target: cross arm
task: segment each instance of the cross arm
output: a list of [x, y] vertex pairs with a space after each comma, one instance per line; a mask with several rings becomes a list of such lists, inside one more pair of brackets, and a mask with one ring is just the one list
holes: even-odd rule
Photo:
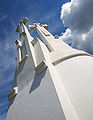
[[38, 25], [42, 26], [46, 29], [48, 29], [48, 25], [46, 24], [34, 23], [33, 25], [29, 25], [29, 29], [31, 30], [35, 30], [37, 26]]

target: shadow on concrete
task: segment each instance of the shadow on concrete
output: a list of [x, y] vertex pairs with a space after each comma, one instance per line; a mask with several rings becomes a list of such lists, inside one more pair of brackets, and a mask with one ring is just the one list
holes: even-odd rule
[[10, 108], [10, 107], [13, 103], [16, 97], [12, 99], [9, 104], [8, 109]]
[[17, 67], [16, 65], [16, 70], [15, 71], [13, 83], [13, 87], [16, 87], [17, 85]]
[[46, 70], [42, 72], [44, 73], [42, 73], [38, 76], [36, 72], [35, 75], [31, 88], [29, 92], [30, 93], [40, 86], [41, 81], [45, 75], [46, 71]]
[[21, 73], [23, 69], [26, 62], [26, 60], [18, 66], [17, 75]]
[[[26, 62], [25, 60], [24, 62], [19, 65], [18, 70], [16, 66], [16, 68], [14, 78], [13, 83], [13, 87], [17, 87], [17, 74], [18, 76], [19, 72], [20, 74], [23, 69]], [[14, 97], [10, 102], [8, 108], [9, 110], [9, 108], [13, 103], [16, 97]]]

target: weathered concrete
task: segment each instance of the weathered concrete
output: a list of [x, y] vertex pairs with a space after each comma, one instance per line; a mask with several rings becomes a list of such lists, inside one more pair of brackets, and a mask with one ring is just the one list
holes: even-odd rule
[[[18, 91], [17, 95], [14, 100], [11, 101], [7, 116], [7, 120], [31, 120], [29, 119], [36, 120], [93, 120], [93, 109], [92, 105], [93, 97], [92, 93], [93, 89], [92, 85], [93, 83], [93, 73], [92, 75], [93, 67], [93, 57], [89, 54], [83, 51], [74, 49], [69, 46], [57, 37], [55, 37], [45, 29], [48, 25], [42, 25], [39, 23], [35, 23], [34, 25], [30, 26], [30, 29], [36, 29], [40, 36], [43, 41], [43, 42], [36, 38], [31, 37], [23, 21], [21, 21], [17, 28], [17, 32], [19, 32], [20, 37], [19, 41], [20, 44], [17, 42], [17, 51], [18, 49], [17, 55], [18, 59], [17, 60], [17, 65], [15, 74], [13, 87], [17, 87]], [[38, 65], [39, 66], [37, 70], [35, 69]], [[41, 65], [40, 67], [40, 63], [44, 63]]]

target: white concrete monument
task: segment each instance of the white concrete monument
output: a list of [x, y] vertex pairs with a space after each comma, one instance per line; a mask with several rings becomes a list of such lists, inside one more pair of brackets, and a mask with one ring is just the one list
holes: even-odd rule
[[48, 26], [47, 25], [43, 25], [39, 23], [34, 23], [33, 25], [29, 25], [30, 30], [36, 30], [40, 36], [42, 40], [40, 40], [37, 38], [33, 38], [29, 33], [25, 25], [28, 20], [26, 17], [24, 20], [20, 21], [16, 31], [19, 32], [19, 40], [15, 41], [17, 49], [17, 63], [16, 68], [13, 85], [13, 89], [7, 94], [10, 103], [7, 115], [7, 120], [93, 120], [93, 65], [93, 56], [83, 51], [74, 49], [69, 46], [57, 36], [58, 35], [54, 36], [49, 32], [47, 30]]

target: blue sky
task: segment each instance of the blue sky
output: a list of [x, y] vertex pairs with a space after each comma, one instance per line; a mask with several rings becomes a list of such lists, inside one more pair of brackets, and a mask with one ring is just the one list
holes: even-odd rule
[[[93, 2], [93, 0], [86, 1], [84, 0], [57, 0], [13, 0], [0, 0], [0, 120], [5, 120], [9, 102], [6, 96], [6, 95], [12, 88], [13, 79], [16, 65], [16, 61], [15, 59], [16, 55], [16, 51], [15, 40], [18, 39], [18, 33], [16, 33], [16, 28], [20, 20], [24, 19], [26, 16], [29, 20], [27, 24], [27, 26], [32, 23], [37, 22], [48, 24], [49, 28], [47, 29], [54, 35], [58, 35], [66, 42], [71, 44], [72, 42], [72, 47], [86, 51], [93, 54], [93, 41], [92, 43], [93, 34], [92, 36], [93, 30], [93, 14], [92, 16], [93, 7], [91, 6]], [[37, 34], [35, 32], [31, 32], [31, 34], [34, 38]]]

